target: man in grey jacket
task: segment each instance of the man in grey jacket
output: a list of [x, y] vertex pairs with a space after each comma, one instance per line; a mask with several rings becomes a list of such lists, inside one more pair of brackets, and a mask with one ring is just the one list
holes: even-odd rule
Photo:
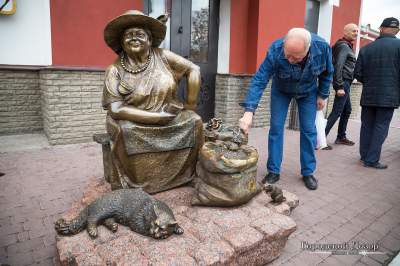
[[360, 103], [362, 107], [361, 118], [360, 145], [360, 151], [361, 159], [365, 167], [371, 167], [377, 169], [386, 169], [387, 165], [380, 163], [381, 148], [388, 134], [390, 123], [393, 115], [394, 109], [399, 107], [400, 103], [400, 40], [395, 36], [399, 31], [399, 21], [395, 18], [391, 17], [383, 20], [380, 29], [380, 36], [374, 41], [361, 49], [358, 57], [354, 74], [355, 78], [363, 84], [363, 88]]
[[[335, 144], [354, 145], [354, 142], [348, 139], [346, 135], [347, 124], [352, 110], [351, 106], [350, 91], [350, 87], [353, 80], [353, 75], [356, 59], [353, 49], [353, 43], [357, 38], [359, 30], [357, 25], [353, 23], [345, 25], [343, 33], [344, 33], [343, 38], [339, 39], [334, 45], [332, 49], [333, 63], [334, 67], [333, 86], [336, 93], [332, 110], [327, 120], [327, 124], [325, 130], [325, 134], [328, 135], [331, 129], [339, 117], [340, 117], [337, 136]], [[327, 149], [332, 149], [329, 145]]]

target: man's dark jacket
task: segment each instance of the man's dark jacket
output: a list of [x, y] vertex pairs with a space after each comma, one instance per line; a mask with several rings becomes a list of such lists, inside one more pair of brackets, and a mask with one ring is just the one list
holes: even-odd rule
[[353, 80], [353, 74], [356, 62], [356, 58], [350, 43], [342, 39], [339, 39], [332, 48], [332, 53], [334, 69], [333, 84], [334, 90], [343, 89], [344, 84], [344, 80]]
[[363, 84], [363, 88], [360, 102], [361, 106], [381, 107], [398, 108], [400, 101], [400, 40], [393, 35], [389, 35], [383, 34], [376, 40], [361, 49], [358, 57], [354, 73], [354, 77]]

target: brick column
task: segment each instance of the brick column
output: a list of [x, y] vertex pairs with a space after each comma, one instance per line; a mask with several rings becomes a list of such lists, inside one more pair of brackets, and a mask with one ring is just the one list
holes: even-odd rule
[[105, 132], [105, 116], [106, 112], [102, 110], [101, 103], [101, 99], [103, 87], [104, 71], [61, 70], [54, 69], [40, 70], [40, 86], [42, 94], [42, 107], [44, 131], [48, 139], [50, 144], [66, 144], [92, 141], [93, 134]]
[[43, 129], [41, 114], [41, 107], [38, 69], [0, 69], [0, 135], [27, 133], [37, 132]]
[[[222, 118], [224, 122], [230, 125], [237, 125], [244, 112], [243, 107], [239, 106], [239, 103], [243, 101], [246, 95], [248, 86], [253, 75], [229, 74], [217, 74], [216, 80], [215, 113], [215, 117]], [[267, 86], [261, 99], [253, 120], [253, 127], [264, 127], [269, 126], [270, 112], [270, 108], [269, 104], [270, 100], [270, 82]]]

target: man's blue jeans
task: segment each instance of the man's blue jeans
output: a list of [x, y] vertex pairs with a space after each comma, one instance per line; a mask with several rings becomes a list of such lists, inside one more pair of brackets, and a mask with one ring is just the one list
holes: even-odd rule
[[337, 139], [346, 139], [346, 131], [348, 122], [352, 109], [351, 105], [350, 92], [351, 80], [345, 80], [343, 88], [345, 92], [345, 96], [339, 96], [335, 95], [333, 107], [331, 112], [328, 117], [326, 126], [325, 131], [326, 136], [328, 135], [331, 129], [339, 117], [340, 117], [338, 129]]
[[[296, 99], [298, 105], [300, 128], [300, 151], [301, 173], [304, 176], [311, 175], [315, 171], [316, 165], [315, 151], [316, 135], [315, 118], [316, 120], [316, 106], [317, 92], [315, 91], [304, 97]], [[277, 88], [273, 88], [271, 92], [271, 116], [268, 143], [268, 157], [267, 168], [268, 172], [279, 174], [283, 155], [284, 127], [290, 101], [294, 96], [280, 92]]]

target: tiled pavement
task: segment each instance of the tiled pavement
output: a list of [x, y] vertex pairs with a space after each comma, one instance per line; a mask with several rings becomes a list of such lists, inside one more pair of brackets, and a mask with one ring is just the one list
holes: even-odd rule
[[[333, 151], [318, 151], [318, 169], [315, 176], [319, 179], [319, 190], [309, 192], [304, 186], [299, 175], [299, 132], [286, 131], [284, 161], [279, 186], [298, 195], [301, 204], [294, 211], [292, 215], [299, 228], [292, 234], [282, 255], [270, 265], [380, 265], [394, 252], [400, 249], [400, 123], [400, 119], [395, 119], [383, 149], [382, 162], [390, 164], [388, 170], [377, 170], [365, 168], [360, 164], [357, 150], [358, 146], [351, 147], [334, 145]], [[0, 171], [6, 174], [0, 178], [0, 262], [12, 265], [26, 265], [31, 264], [50, 265], [57, 263], [53, 225], [54, 220], [78, 199], [90, 177], [97, 177], [103, 174], [101, 148], [96, 143], [50, 147], [20, 151], [0, 152]], [[387, 253], [383, 255], [357, 256], [344, 256], [312, 253], [301, 250], [301, 242], [316, 243], [341, 243], [353, 240], [363, 242], [379, 242], [379, 251]], [[266, 129], [254, 129], [250, 135], [251, 144], [257, 147], [260, 155], [258, 175], [260, 179], [265, 175], [266, 151]], [[360, 122], [351, 121], [349, 125], [349, 138], [358, 140]], [[334, 141], [334, 128], [328, 141]]]
[[[300, 199], [300, 204], [291, 215], [299, 227], [290, 237], [283, 254], [270, 265], [379, 265], [383, 263], [394, 253], [400, 250], [400, 128], [392, 127], [383, 148], [381, 162], [389, 164], [389, 168], [385, 170], [377, 170], [363, 167], [359, 160], [358, 145], [352, 147], [333, 144], [333, 151], [317, 151], [318, 167], [315, 175], [319, 180], [319, 187], [317, 191], [308, 191], [303, 185], [299, 172], [299, 137], [297, 132], [287, 131], [283, 168], [279, 185], [297, 195]], [[344, 256], [340, 255], [318, 254], [301, 250], [301, 241], [310, 243], [333, 244], [354, 241], [362, 243], [368, 243], [379, 242], [379, 251], [388, 253], [385, 255], [358, 256], [354, 255]], [[349, 124], [349, 139], [358, 140], [360, 123], [352, 120]], [[327, 141], [332, 143], [335, 138], [336, 129], [333, 129]], [[266, 154], [263, 146], [258, 145], [260, 154]], [[265, 169], [259, 168], [259, 176], [265, 175]], [[262, 158], [260, 167], [265, 164], [267, 158]]]

